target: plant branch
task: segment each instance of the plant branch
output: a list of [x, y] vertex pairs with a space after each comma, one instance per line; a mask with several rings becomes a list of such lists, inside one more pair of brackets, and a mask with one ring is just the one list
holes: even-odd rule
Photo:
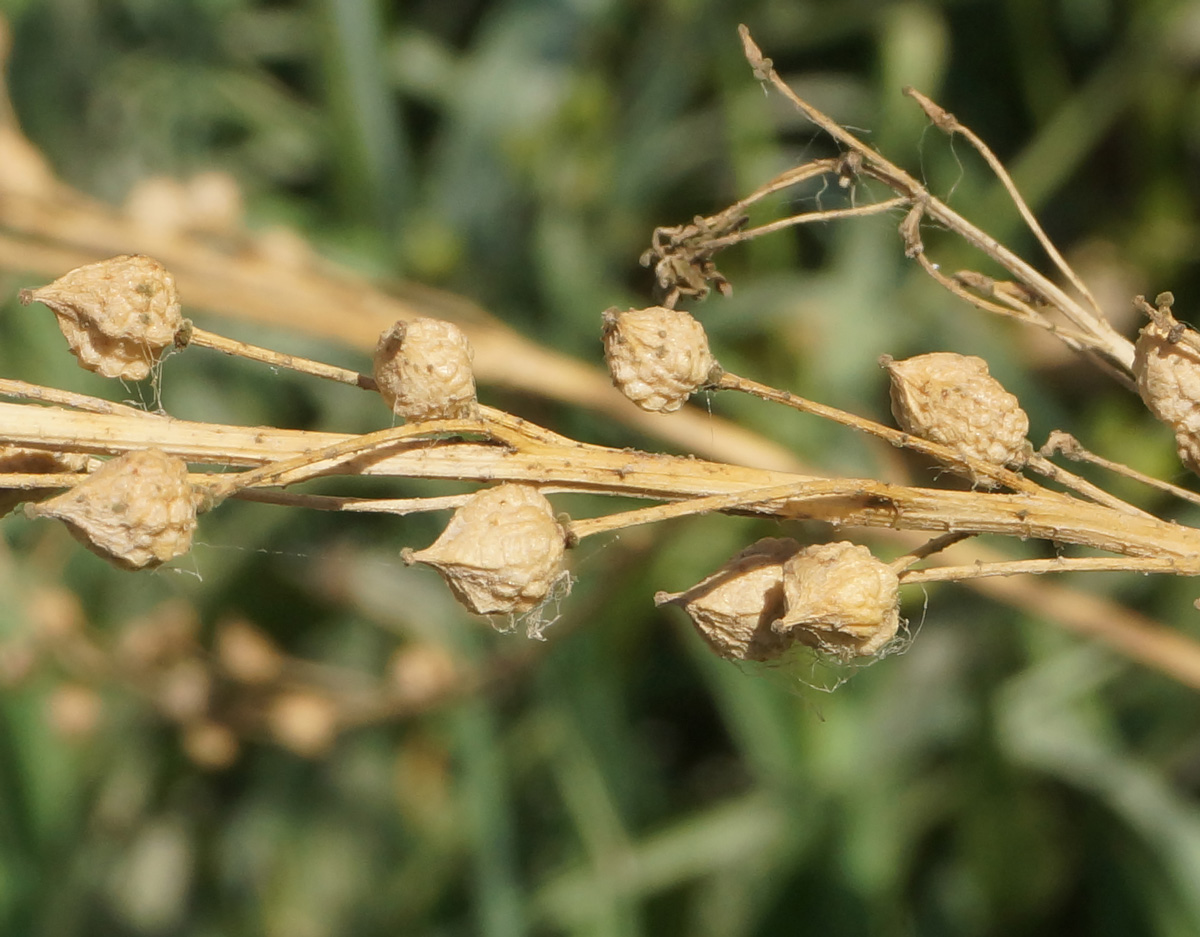
[[[1024, 260], [930, 194], [917, 180], [856, 137], [839, 124], [795, 94], [781, 78], [753, 40], [745, 26], [739, 26], [745, 54], [758, 79], [770, 83], [810, 120], [838, 142], [861, 158], [862, 170], [913, 201], [914, 213], [931, 219], [957, 235], [1007, 269], [1020, 282], [1053, 304], [1086, 337], [1089, 348], [1107, 357], [1126, 371], [1132, 371], [1133, 345], [1093, 310], [1082, 306]], [[919, 224], [907, 223], [907, 252], [914, 257], [925, 249], [919, 238]]]

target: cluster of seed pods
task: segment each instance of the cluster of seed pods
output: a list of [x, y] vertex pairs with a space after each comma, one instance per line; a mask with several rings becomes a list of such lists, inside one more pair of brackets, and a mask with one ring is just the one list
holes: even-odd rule
[[[840, 541], [803, 546], [791, 539], [767, 538], [745, 548], [709, 577], [681, 593], [658, 593], [657, 602], [684, 607], [704, 639], [724, 658], [770, 661], [798, 643], [841, 658], [877, 655], [894, 642], [899, 626], [899, 573], [862, 546]], [[466, 608], [479, 615], [508, 616], [537, 610], [564, 579], [568, 532], [536, 484], [506, 483], [478, 490], [455, 513], [441, 536], [428, 549], [403, 551], [404, 561], [432, 566]], [[151, 568], [185, 554], [190, 546], [198, 514], [209, 506], [202, 486], [192, 485], [183, 459], [149, 448], [100, 462], [73, 489], [26, 507], [28, 515], [59, 519], [90, 549], [125, 569]], [[185, 329], [172, 276], [151, 257], [125, 256], [78, 268], [48, 286], [21, 294], [23, 301], [49, 305], [80, 364], [105, 376], [144, 378]], [[883, 359], [890, 376], [893, 414], [904, 432], [945, 445], [963, 458], [954, 468], [982, 487], [990, 480], [962, 467], [972, 463], [1019, 468], [1029, 456], [1028, 419], [1013, 396], [990, 376], [982, 359], [936, 352], [903, 361]], [[612, 381], [633, 403], [651, 412], [669, 412], [680, 408], [691, 394], [722, 379], [701, 324], [685, 311], [657, 306], [604, 313], [602, 339]], [[374, 357], [374, 379], [385, 402], [396, 415], [410, 422], [480, 419], [470, 344], [457, 325], [429, 317], [394, 324], [381, 336]], [[1139, 382], [1152, 408], [1191, 440], [1200, 426], [1199, 407], [1168, 414], [1158, 399], [1200, 382], [1200, 365], [1179, 359], [1168, 339], [1148, 329], [1139, 342]], [[1186, 462], [1198, 462], [1180, 442]], [[53, 458], [44, 471], [63, 470]]]

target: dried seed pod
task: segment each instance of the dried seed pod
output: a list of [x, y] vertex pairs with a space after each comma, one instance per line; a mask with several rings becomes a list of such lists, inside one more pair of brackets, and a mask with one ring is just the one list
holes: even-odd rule
[[792, 644], [791, 638], [773, 631], [771, 625], [784, 611], [783, 564], [800, 549], [799, 544], [790, 538], [764, 538], [737, 553], [716, 572], [686, 591], [672, 594], [661, 592], [654, 597], [657, 605], [674, 604], [683, 608], [690, 616], [697, 630], [718, 655], [728, 659], [764, 661], [776, 658]]
[[207, 719], [203, 719], [184, 725], [181, 739], [184, 752], [197, 765], [204, 769], [219, 770], [230, 766], [238, 757], [240, 746], [236, 734], [226, 725]]
[[475, 614], [487, 615], [528, 612], [541, 604], [564, 573], [565, 536], [548, 500], [530, 485], [508, 483], [479, 491], [456, 512], [442, 535], [427, 549], [416, 552], [407, 549], [402, 555], [407, 564], [418, 562], [435, 567], [459, 600]]
[[[1024, 465], [1031, 450], [1028, 441], [1029, 421], [1018, 400], [989, 374], [986, 362], [981, 358], [938, 351], [897, 362], [886, 355], [881, 361], [891, 377], [891, 403], [893, 415], [902, 429], [918, 437], [945, 445], [965, 456], [972, 457], [998, 467]], [[973, 483], [987, 487], [995, 483], [967, 472]]]
[[374, 376], [384, 399], [397, 415], [413, 421], [441, 419], [473, 419], [478, 417], [475, 382], [472, 369], [473, 351], [464, 333], [452, 323], [436, 319], [420, 317], [409, 321], [398, 321], [380, 337], [374, 356]]
[[811, 545], [798, 552], [783, 565], [783, 589], [786, 611], [772, 626], [773, 630], [840, 657], [869, 656], [876, 654], [895, 636], [899, 625], [898, 577], [893, 569], [875, 557], [867, 547], [846, 542]]
[[709, 349], [703, 326], [688, 313], [664, 307], [651, 307], [620, 312], [613, 308], [604, 313], [603, 339], [606, 359], [614, 384], [629, 399], [644, 410], [655, 412], [671, 412], [679, 409], [693, 392], [719, 376], [719, 367]]
[[94, 735], [104, 715], [104, 704], [102, 698], [93, 688], [77, 683], [63, 683], [54, 690], [46, 701], [47, 721], [54, 732], [64, 738], [73, 741], [81, 741]]
[[144, 255], [123, 255], [74, 269], [45, 287], [20, 293], [21, 302], [40, 301], [52, 310], [72, 352], [83, 367], [107, 377], [140, 380], [148, 375], [151, 367], [171, 345], [182, 323], [179, 301], [173, 276], [158, 262]]
[[198, 497], [189, 481], [186, 463], [159, 450], [149, 449], [127, 453], [106, 463], [70, 490], [40, 504], [26, 506], [27, 515], [34, 517], [52, 517], [63, 521], [74, 536], [91, 551], [125, 569], [134, 570], [155, 566], [188, 552], [196, 525]]
[[235, 680], [246, 684], [259, 685], [271, 683], [278, 678], [285, 665], [284, 655], [267, 635], [247, 620], [239, 618], [224, 622], [218, 627], [216, 644], [217, 656], [225, 672]]
[[326, 696], [307, 690], [300, 690], [281, 694], [272, 701], [265, 714], [265, 720], [268, 728], [281, 745], [304, 757], [318, 757], [326, 753], [336, 740], [339, 729], [340, 714], [336, 702]]
[[1174, 320], [1165, 318], [1161, 323], [1152, 321], [1142, 328], [1135, 346], [1134, 371], [1140, 396], [1156, 417], [1174, 430], [1179, 458], [1191, 470], [1200, 475], [1200, 352], [1181, 341], [1168, 324]]

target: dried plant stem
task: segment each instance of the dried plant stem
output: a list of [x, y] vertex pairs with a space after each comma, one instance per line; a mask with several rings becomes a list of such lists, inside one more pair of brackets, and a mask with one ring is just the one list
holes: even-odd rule
[[1096, 319], [1103, 317], [1098, 304], [1082, 280], [1068, 264], [1044, 231], [1003, 165], [986, 144], [968, 127], [960, 123], [955, 116], [909, 85], [902, 92], [914, 99], [936, 127], [949, 135], [958, 134], [964, 137], [980, 154], [999, 180], [1023, 219], [1053, 262], [1073, 286], [1088, 303]]
[[1130, 571], [1193, 576], [1200, 572], [1200, 557], [1183, 558], [1171, 557], [1112, 558], [1108, 557], [1057, 557], [1046, 559], [1015, 560], [969, 566], [944, 566], [900, 573], [901, 584], [947, 581], [961, 581], [985, 577], [1066, 572], [1101, 572]]
[[1194, 504], [1200, 504], [1200, 494], [1145, 474], [1125, 465], [1104, 458], [1084, 448], [1073, 435], [1055, 429], [1050, 435], [1046, 443], [1040, 451], [1043, 456], [1048, 456], [1058, 452], [1068, 459], [1093, 464], [1146, 485], [1157, 489]]
[[1042, 455], [1036, 453], [1031, 455], [1027, 463], [1028, 468], [1052, 480], [1064, 485], [1096, 502], [1125, 513], [1136, 514], [1149, 517], [1153, 515], [1113, 495], [1101, 488], [1051, 462]]
[[231, 339], [198, 327], [188, 320], [175, 339], [176, 347], [183, 348], [192, 345], [213, 349], [229, 355], [256, 361], [275, 367], [288, 369], [318, 377], [371, 390], [378, 390], [373, 378], [353, 370], [343, 368]]
[[911, 205], [911, 199], [903, 196], [880, 202], [843, 209], [832, 209], [799, 214], [725, 236], [706, 241], [706, 247], [715, 251], [731, 245], [749, 240], [802, 224], [825, 222], [854, 217], [861, 217], [886, 213]]
[[[1090, 349], [1108, 358], [1128, 372], [1132, 370], [1134, 346], [1096, 312], [1081, 305], [1024, 260], [930, 194], [917, 180], [846, 130], [839, 124], [795, 94], [782, 79], [752, 39], [747, 28], [740, 28], [745, 54], [758, 78], [768, 82], [811, 121], [860, 158], [863, 171], [912, 201], [914, 213], [927, 217], [956, 234], [1003, 266], [1020, 282], [1060, 310], [1085, 337]], [[923, 251], [918, 232], [919, 225], [915, 222], [905, 224], [908, 252], [914, 256]]]
[[61, 405], [92, 413], [139, 415], [146, 412], [134, 407], [90, 396], [7, 378], [0, 378], [0, 395], [42, 403]]
[[967, 532], [955, 532], [942, 535], [931, 539], [927, 542], [890, 562], [889, 564], [898, 574], [917, 563], [975, 535]]
[[569, 524], [568, 534], [574, 542], [592, 535], [685, 516], [758, 507], [774, 499], [795, 497], [799, 495], [799, 487], [794, 482], [765, 488], [744, 490], [734, 493], [692, 498], [683, 501], [608, 515], [594, 519], [573, 521]]
[[[70, 488], [89, 477], [85, 471], [75, 473], [0, 473], [0, 490], [6, 489], [29, 490]], [[206, 476], [197, 475], [194, 480], [203, 482]]]
[[[371, 498], [304, 494], [252, 488], [236, 491], [232, 496], [238, 499], [283, 506], [337, 512], [385, 513], [400, 516], [417, 513], [457, 509], [469, 501], [473, 493], [432, 497], [375, 499]], [[552, 493], [552, 489], [542, 489], [543, 493]]]
[[471, 434], [486, 431], [486, 427], [480, 422], [469, 420], [438, 420], [390, 428], [365, 435], [350, 437], [292, 458], [270, 463], [259, 468], [232, 476], [226, 475], [209, 485], [214, 497], [223, 498], [242, 490], [254, 487], [284, 487], [325, 474], [332, 474], [352, 460], [379, 454], [405, 441], [436, 436]]
[[938, 460], [944, 464], [959, 466], [1013, 490], [1037, 493], [1044, 491], [1040, 486], [1017, 473], [971, 457], [956, 450], [842, 410], [726, 372], [716, 384], [717, 389], [741, 391], [764, 400], [775, 402], [873, 435], [895, 446], [909, 448]]
[[574, 490], [673, 500], [712, 496], [731, 498], [728, 509], [792, 519], [814, 519], [847, 526], [901, 528], [939, 532], [992, 533], [1073, 543], [1129, 556], [1188, 557], [1200, 554], [1200, 531], [1046, 491], [1005, 494], [913, 488], [864, 479], [828, 479], [751, 469], [722, 463], [579, 444], [551, 444], [514, 435], [503, 444], [426, 438], [451, 433], [492, 434], [487, 423], [471, 421], [441, 421], [395, 428], [361, 437], [186, 422], [155, 416], [102, 415], [0, 403], [0, 420], [14, 444], [112, 454], [151, 446], [196, 462], [269, 465], [243, 476], [213, 476], [213, 486], [218, 493], [233, 492], [247, 485], [286, 484], [324, 472], [485, 481], [510, 480]]

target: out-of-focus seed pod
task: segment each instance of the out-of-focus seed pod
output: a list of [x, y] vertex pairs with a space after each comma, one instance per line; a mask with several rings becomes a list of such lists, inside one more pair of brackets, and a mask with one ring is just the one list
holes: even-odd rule
[[[885, 355], [881, 361], [891, 377], [891, 399], [892, 411], [900, 427], [915, 436], [945, 445], [964, 455], [999, 467], [1024, 465], [1031, 450], [1028, 441], [1029, 421], [1018, 400], [989, 374], [986, 362], [981, 358], [946, 352], [937, 352], [897, 361]], [[995, 484], [988, 479], [966, 472], [973, 483], [987, 487]]]
[[124, 569], [133, 570], [156, 566], [188, 552], [195, 529], [198, 497], [189, 481], [186, 463], [157, 449], [130, 452], [109, 461], [72, 489], [42, 503], [26, 505], [26, 513], [32, 517], [52, 517], [63, 521], [74, 536], [91, 551]]
[[205, 719], [185, 725], [182, 735], [182, 746], [189, 759], [202, 768], [210, 770], [219, 770], [230, 766], [238, 757], [240, 746], [236, 735], [227, 725]]
[[472, 367], [473, 351], [464, 333], [452, 323], [437, 319], [421, 317], [408, 321], [398, 321], [380, 337], [374, 356], [374, 376], [384, 399], [396, 414], [410, 421], [445, 419], [473, 419], [478, 417], [475, 382]]
[[388, 664], [387, 671], [391, 692], [395, 698], [406, 703], [417, 705], [430, 702], [460, 683], [461, 675], [455, 659], [447, 648], [440, 644], [428, 641], [406, 645], [394, 652]]
[[1134, 371], [1140, 396], [1156, 417], [1174, 429], [1178, 454], [1183, 464], [1200, 475], [1200, 352], [1174, 337], [1166, 322], [1160, 323], [1152, 321], [1142, 328], [1135, 346]]
[[225, 673], [235, 680], [248, 684], [267, 684], [278, 678], [284, 667], [284, 655], [265, 633], [244, 619], [234, 619], [220, 624], [217, 634], [217, 656]]
[[202, 718], [208, 711], [213, 689], [212, 671], [200, 657], [192, 657], [175, 663], [158, 674], [156, 681], [155, 702], [160, 711], [172, 720], [182, 724]]
[[82, 741], [94, 734], [103, 715], [103, 701], [97, 692], [91, 688], [77, 683], [64, 683], [57, 687], [47, 700], [47, 718], [52, 729], [61, 736], [72, 741]]
[[406, 549], [402, 555], [406, 563], [424, 563], [436, 569], [461, 603], [474, 613], [484, 615], [523, 613], [539, 606], [564, 574], [565, 535], [548, 500], [533, 486], [509, 483], [481, 490], [456, 511], [444, 532], [430, 548], [415, 552]]
[[76, 593], [62, 586], [41, 586], [29, 590], [26, 602], [26, 617], [32, 633], [39, 642], [58, 644], [75, 640], [82, 635], [87, 624], [87, 616], [79, 597]]
[[284, 693], [274, 699], [266, 713], [266, 721], [270, 730], [280, 744], [297, 754], [307, 757], [317, 757], [327, 752], [335, 740], [338, 732], [339, 713], [336, 704], [327, 697], [306, 691]]
[[603, 314], [603, 336], [606, 360], [615, 386], [630, 400], [645, 411], [670, 412], [680, 409], [690, 395], [719, 376], [719, 367], [709, 349], [704, 327], [687, 312], [657, 306], [620, 312], [613, 308]]
[[21, 291], [21, 302], [40, 301], [52, 310], [70, 348], [84, 368], [106, 376], [138, 381], [146, 377], [165, 350], [171, 346], [183, 320], [173, 276], [157, 261], [144, 255], [124, 255], [76, 268], [43, 288]]
[[133, 672], [162, 671], [170, 664], [185, 658], [194, 658], [201, 654], [199, 635], [201, 624], [197, 610], [190, 602], [181, 597], [160, 603], [148, 612], [127, 622], [121, 631], [114, 650], [114, 658], [121, 667]]
[[772, 624], [784, 611], [783, 566], [800, 548], [797, 542], [789, 538], [764, 538], [739, 552], [713, 574], [686, 591], [672, 594], [661, 592], [654, 597], [657, 605], [674, 604], [683, 608], [689, 615], [699, 633], [719, 655], [727, 659], [764, 661], [776, 658], [792, 644], [792, 638], [772, 630]]
[[867, 547], [846, 542], [810, 545], [797, 553], [783, 565], [782, 583], [785, 611], [772, 626], [778, 634], [790, 636], [818, 649], [843, 658], [875, 655], [896, 635], [899, 624], [898, 576], [893, 569], [875, 557]]

